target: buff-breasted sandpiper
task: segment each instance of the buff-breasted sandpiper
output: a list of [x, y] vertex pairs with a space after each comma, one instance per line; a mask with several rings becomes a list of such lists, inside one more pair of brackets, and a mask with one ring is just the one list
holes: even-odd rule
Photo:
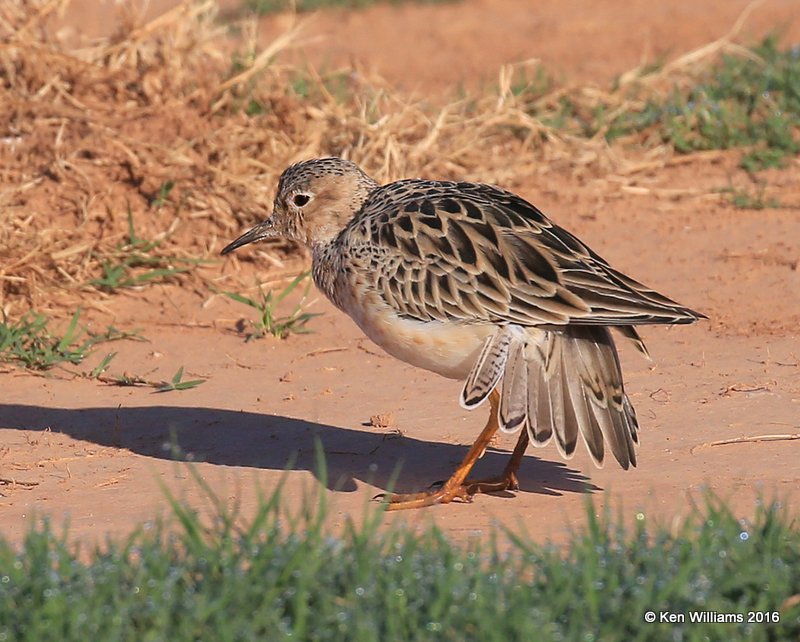
[[[491, 409], [487, 424], [453, 475], [444, 484], [422, 493], [385, 495], [390, 510], [472, 499], [475, 493], [518, 489], [516, 473], [529, 442], [542, 447], [552, 439], [565, 459], [573, 455], [580, 435], [596, 465], [601, 465], [607, 448], [624, 469], [636, 464], [638, 425], [634, 409], [624, 391], [620, 363], [610, 331], [612, 327], [647, 353], [634, 326], [648, 324], [687, 324], [705, 317], [623, 275], [570, 233], [551, 222], [541, 211], [515, 194], [487, 184], [411, 179], [380, 185], [353, 163], [339, 158], [324, 158], [292, 164], [281, 176], [271, 215], [223, 249], [224, 255], [250, 242], [277, 237], [291, 238], [311, 248], [313, 280], [319, 289], [379, 346], [402, 361], [465, 382], [459, 400], [464, 409], [474, 409], [489, 398]], [[497, 431], [521, 434], [506, 469], [499, 476], [485, 480], [468, 480], [469, 472]]]

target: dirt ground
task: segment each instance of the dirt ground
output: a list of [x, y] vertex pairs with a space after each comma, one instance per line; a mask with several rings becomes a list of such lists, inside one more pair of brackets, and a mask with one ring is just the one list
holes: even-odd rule
[[[485, 409], [465, 413], [456, 402], [460, 384], [413, 368], [384, 355], [344, 316], [317, 295], [311, 309], [324, 315], [312, 321], [313, 334], [245, 343], [236, 328], [247, 311], [224, 297], [174, 285], [156, 286], [104, 299], [107, 314], [92, 312], [96, 327], [141, 328], [149, 343], [124, 342], [111, 347], [127, 372], [166, 380], [180, 367], [208, 381], [192, 390], [159, 394], [150, 389], [111, 387], [58, 372], [43, 377], [7, 366], [0, 373], [4, 393], [0, 405], [0, 478], [12, 483], [0, 484], [1, 534], [18, 542], [35, 514], [68, 521], [72, 535], [91, 540], [127, 533], [165, 508], [164, 488], [202, 507], [203, 492], [173, 455], [173, 439], [201, 476], [224, 498], [240, 501], [244, 515], [254, 506], [258, 489], [269, 492], [294, 456], [294, 470], [286, 474], [285, 497], [298, 503], [315, 478], [315, 439], [323, 443], [329, 467], [329, 498], [334, 524], [361, 513], [372, 495], [384, 489], [399, 464], [398, 490], [417, 490], [450, 474], [485, 421]], [[639, 174], [633, 183], [611, 176], [590, 178], [544, 169], [516, 190], [582, 239], [622, 271], [710, 317], [694, 326], [643, 331], [654, 361], [648, 362], [626, 346], [621, 347], [626, 384], [642, 426], [638, 468], [625, 472], [610, 464], [598, 471], [582, 449], [570, 462], [561, 461], [554, 446], [529, 452], [521, 467], [519, 493], [386, 516], [386, 521], [434, 522], [457, 537], [485, 533], [493, 522], [524, 527], [533, 537], [559, 539], [582, 520], [588, 495], [599, 511], [607, 503], [627, 515], [667, 521], [686, 516], [707, 487], [730, 501], [742, 515], [751, 514], [758, 496], [795, 502], [800, 474], [800, 303], [800, 162], [762, 175], [786, 207], [759, 211], [736, 209], [716, 190], [750, 184], [732, 152], [677, 157], [668, 167]], [[686, 51], [724, 34], [747, 3], [716, 0], [653, 3], [612, 0], [597, 3], [541, 1], [533, 13], [516, 0], [466, 0], [462, 3], [430, 6], [377, 6], [361, 12], [318, 14], [308, 26], [307, 36], [324, 36], [299, 53], [318, 64], [353, 64], [376, 72], [404, 91], [441, 95], [443, 88], [491, 82], [501, 64], [536, 57], [571, 80], [602, 82], [646, 59]], [[796, 0], [761, 2], [743, 30], [745, 42], [779, 26], [786, 41], [800, 41]], [[64, 22], [99, 34], [106, 21], [89, 0], [74, 2]], [[501, 470], [512, 442], [504, 441], [479, 462], [479, 472]], [[269, 261], [244, 262], [235, 257], [208, 269], [268, 273]], [[263, 18], [264, 37], [286, 28], [291, 16]], [[106, 354], [101, 347], [82, 371]], [[170, 3], [150, 2], [153, 13]]]

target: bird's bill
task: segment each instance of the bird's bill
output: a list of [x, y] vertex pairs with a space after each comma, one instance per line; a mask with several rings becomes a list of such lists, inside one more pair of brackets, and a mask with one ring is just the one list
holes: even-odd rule
[[269, 238], [273, 236], [272, 222], [270, 218], [255, 226], [227, 245], [221, 252], [222, 256], [232, 252], [240, 247], [253, 242]]

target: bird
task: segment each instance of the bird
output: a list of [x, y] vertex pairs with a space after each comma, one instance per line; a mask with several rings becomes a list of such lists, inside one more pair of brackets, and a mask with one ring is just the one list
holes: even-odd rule
[[[553, 440], [560, 455], [569, 460], [581, 439], [598, 468], [609, 450], [623, 470], [635, 465], [640, 433], [636, 413], [624, 389], [621, 366], [611, 329], [649, 356], [636, 326], [656, 324], [688, 324], [708, 317], [678, 303], [618, 271], [575, 236], [553, 222], [538, 208], [514, 193], [490, 184], [414, 178], [379, 184], [352, 161], [329, 156], [293, 163], [280, 175], [272, 213], [222, 249], [223, 256], [249, 243], [279, 237], [291, 239], [310, 248], [313, 280], [319, 290], [385, 352], [409, 364], [464, 382], [458, 402], [469, 411], [489, 401], [489, 420], [450, 478], [417, 493], [383, 493], [375, 497], [393, 510], [472, 501], [475, 494], [519, 490], [517, 472], [529, 443], [541, 448]], [[474, 480], [468, 474], [498, 433], [520, 433], [506, 468], [496, 477]]]

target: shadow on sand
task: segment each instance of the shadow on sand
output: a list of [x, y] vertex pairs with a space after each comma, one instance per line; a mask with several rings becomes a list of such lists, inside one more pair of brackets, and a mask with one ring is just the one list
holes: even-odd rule
[[[25, 430], [50, 430], [101, 445], [128, 449], [141, 455], [161, 459], [174, 459], [175, 449], [194, 460], [221, 465], [283, 471], [293, 461], [293, 469], [310, 471], [316, 475], [315, 439], [321, 440], [327, 460], [329, 488], [346, 492], [356, 490], [356, 479], [385, 489], [400, 465], [394, 489], [400, 492], [412, 492], [426, 488], [431, 482], [448, 477], [466, 453], [467, 446], [421, 441], [414, 438], [332, 426], [278, 416], [209, 408], [152, 406], [139, 408], [117, 408], [109, 407], [62, 409], [28, 405], [0, 404], [0, 427]], [[527, 455], [518, 474], [521, 491], [553, 495], [568, 493], [589, 493], [599, 490], [584, 475], [560, 462], [552, 462]], [[476, 477], [500, 473], [510, 453], [489, 450], [476, 466]]]

